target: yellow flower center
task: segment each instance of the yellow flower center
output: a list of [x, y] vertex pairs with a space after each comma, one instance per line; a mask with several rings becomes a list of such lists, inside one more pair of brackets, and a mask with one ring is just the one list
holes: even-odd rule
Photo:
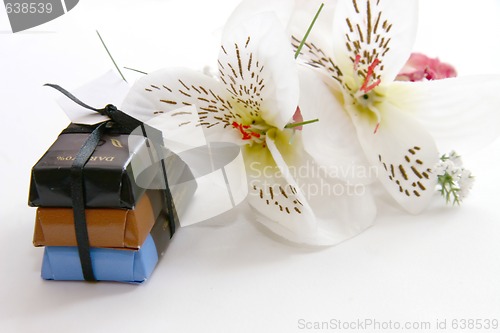
[[359, 115], [367, 116], [375, 125], [374, 133], [377, 132], [381, 120], [380, 107], [385, 98], [385, 90], [380, 86], [381, 80], [379, 76], [375, 75], [375, 69], [381, 62], [376, 58], [368, 67], [365, 72], [361, 73], [358, 69], [361, 57], [357, 54], [354, 64], [354, 74], [353, 81], [346, 85], [348, 88], [348, 93], [345, 97], [348, 106]]

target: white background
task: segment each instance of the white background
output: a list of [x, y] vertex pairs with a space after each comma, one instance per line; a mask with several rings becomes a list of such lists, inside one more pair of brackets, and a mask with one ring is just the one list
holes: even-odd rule
[[[205, 64], [215, 67], [218, 50], [217, 34], [238, 0], [112, 1], [82, 0], [73, 10], [56, 20], [22, 33], [11, 34], [4, 8], [0, 8], [0, 202], [0, 331], [6, 332], [299, 332], [299, 320], [314, 321], [370, 319], [393, 322], [446, 320], [450, 333], [452, 319], [500, 319], [500, 241], [499, 184], [500, 141], [462, 157], [478, 178], [472, 194], [461, 208], [450, 208], [438, 203], [419, 216], [408, 216], [395, 212], [378, 218], [376, 225], [356, 238], [333, 248], [307, 249], [294, 246], [271, 236], [255, 223], [247, 206], [203, 226], [191, 226], [179, 230], [150, 280], [140, 287], [116, 283], [48, 282], [39, 278], [43, 250], [31, 246], [35, 209], [27, 206], [30, 169], [69, 121], [55, 103], [56, 94], [41, 85], [48, 82], [57, 83], [69, 89], [75, 88], [111, 69], [112, 65], [94, 32], [98, 28], [119, 65], [147, 71], [170, 66], [185, 66], [200, 70]], [[422, 0], [420, 27], [416, 49], [454, 64], [460, 75], [500, 73], [500, 1]], [[124, 71], [130, 81], [137, 77], [135, 73]]]

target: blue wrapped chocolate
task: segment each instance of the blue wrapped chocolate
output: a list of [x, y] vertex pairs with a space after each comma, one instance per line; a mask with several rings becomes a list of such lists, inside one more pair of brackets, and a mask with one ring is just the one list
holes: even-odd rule
[[[95, 279], [101, 281], [111, 281], [131, 283], [141, 283], [147, 280], [152, 273], [158, 261], [158, 255], [153, 238], [149, 235], [143, 245], [139, 250], [116, 249], [102, 248], [91, 248], [90, 251]], [[77, 247], [61, 246], [46, 246], [44, 253], [41, 276], [46, 280], [84, 280]]]

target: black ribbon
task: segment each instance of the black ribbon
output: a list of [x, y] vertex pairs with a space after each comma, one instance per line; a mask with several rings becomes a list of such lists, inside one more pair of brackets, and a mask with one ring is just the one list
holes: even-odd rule
[[[140, 126], [142, 134], [145, 138], [150, 138], [154, 145], [162, 146], [162, 132], [151, 127], [123, 112], [119, 110], [113, 105], [109, 104], [104, 109], [96, 109], [84, 103], [62, 87], [54, 84], [44, 84], [59, 91], [78, 105], [106, 116], [111, 119], [100, 124], [92, 131], [87, 139], [78, 152], [71, 167], [71, 195], [73, 206], [74, 222], [77, 245], [83, 274], [85, 281], [96, 281], [92, 265], [88, 232], [85, 213], [85, 192], [83, 174], [84, 167], [94, 152], [106, 129], [114, 124], [118, 124], [125, 132], [129, 134]], [[165, 188], [164, 203], [166, 207], [169, 220], [170, 237], [175, 233], [175, 222], [177, 218], [172, 196], [169, 187], [165, 163], [162, 157], [160, 160]], [[146, 142], [149, 148], [149, 139]]]

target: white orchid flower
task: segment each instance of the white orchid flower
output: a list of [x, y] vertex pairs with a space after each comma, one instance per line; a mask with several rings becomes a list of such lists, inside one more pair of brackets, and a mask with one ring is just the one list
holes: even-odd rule
[[[388, 192], [403, 208], [412, 213], [417, 213], [427, 207], [435, 191], [437, 176], [432, 169], [439, 159], [437, 144], [442, 152], [458, 147], [462, 151], [473, 149], [496, 138], [500, 132], [500, 112], [494, 109], [500, 103], [500, 76], [465, 77], [415, 83], [394, 81], [396, 76], [409, 58], [416, 34], [418, 5], [416, 0], [354, 0], [336, 2], [332, 22], [330, 17], [324, 16], [323, 26], [330, 22], [330, 30], [314, 29], [302, 49], [300, 58], [320, 73], [325, 86], [310, 78], [302, 93], [301, 110], [305, 118], [316, 117], [322, 120], [314, 128], [303, 128], [304, 147], [313, 156], [322, 157], [325, 164], [334, 165], [353, 158], [362, 166], [364, 162], [358, 153], [362, 152], [368, 164], [377, 167], [378, 178]], [[304, 13], [298, 13], [291, 16], [290, 31], [293, 36], [294, 47], [298, 47], [301, 36], [297, 35], [301, 22], [294, 19]], [[307, 2], [318, 7], [320, 2], [312, 0]]]
[[[170, 115], [167, 120], [175, 124], [172, 135], [180, 134], [187, 123], [183, 116], [187, 113], [197, 112], [196, 126], [202, 128], [209, 142], [218, 141], [233, 142], [241, 146], [244, 154], [249, 188], [248, 201], [257, 213], [257, 220], [274, 232], [294, 242], [318, 245], [331, 245], [352, 237], [372, 224], [375, 214], [375, 204], [367, 188], [355, 188], [324, 175], [318, 170], [314, 174], [314, 162], [303, 149], [301, 133], [289, 128], [298, 106], [300, 91], [296, 65], [289, 39], [279, 21], [273, 13], [265, 12], [242, 20], [231, 18], [223, 31], [221, 48], [218, 60], [219, 75], [217, 79], [186, 69], [167, 69], [152, 73], [139, 80], [133, 87], [122, 109], [138, 118], [146, 120], [158, 114]], [[196, 106], [195, 111], [180, 109], [186, 106]], [[305, 171], [306, 175], [299, 175], [300, 170]]]

